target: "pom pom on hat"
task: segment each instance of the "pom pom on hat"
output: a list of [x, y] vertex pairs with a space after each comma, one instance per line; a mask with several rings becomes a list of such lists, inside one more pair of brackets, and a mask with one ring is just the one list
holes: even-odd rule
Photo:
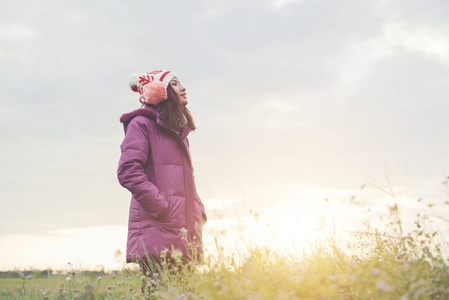
[[145, 90], [140, 99], [141, 104], [145, 103], [153, 105], [155, 105], [167, 99], [167, 91], [163, 83], [159, 81], [154, 81], [146, 85]]
[[130, 74], [129, 81], [129, 86], [134, 92], [138, 92], [138, 88], [139, 74], [135, 73], [131, 75]]
[[156, 71], [149, 72], [142, 74], [135, 73], [129, 76], [129, 86], [134, 92], [138, 92], [141, 96], [140, 95], [139, 101], [143, 104], [147, 103], [148, 104], [155, 105], [167, 99], [167, 93], [166, 89], [169, 83], [176, 75], [170, 71], [164, 70], [154, 70]]

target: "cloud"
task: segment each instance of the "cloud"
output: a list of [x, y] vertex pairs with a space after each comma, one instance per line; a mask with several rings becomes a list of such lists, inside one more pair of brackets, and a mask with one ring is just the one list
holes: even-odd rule
[[[13, 1], [0, 3], [2, 22], [0, 52], [11, 55], [3, 56], [0, 74], [4, 80], [0, 92], [1, 137], [3, 146], [0, 150], [2, 218], [4, 231], [19, 233], [68, 227], [126, 223], [129, 193], [118, 185], [114, 176], [124, 129], [118, 121], [120, 115], [141, 106], [127, 84], [128, 74], [162, 67], [174, 70], [185, 84], [191, 99], [189, 105], [199, 129], [190, 136], [198, 189], [206, 204], [209, 199], [237, 199], [228, 205], [240, 213], [244, 197], [249, 210], [262, 207], [275, 200], [280, 202], [290, 200], [282, 192], [297, 184], [313, 185], [317, 190], [329, 187], [339, 190], [349, 190], [365, 181], [367, 174], [374, 177], [385, 172], [381, 161], [388, 160], [401, 170], [401, 163], [428, 172], [434, 178], [447, 171], [448, 144], [445, 131], [449, 125], [446, 117], [448, 24], [446, 4], [440, 1], [413, 3], [405, 1], [206, 1], [180, 2], [176, 4], [137, 2], [111, 2], [80, 3], [76, 1], [29, 3], [25, 6]], [[13, 221], [20, 220], [14, 230], [6, 225]], [[422, 179], [425, 175], [414, 172], [413, 177]]]
[[449, 64], [449, 40], [447, 31], [439, 32], [434, 29], [436, 28], [420, 27], [412, 29], [408, 28], [403, 24], [397, 23], [390, 23], [385, 26], [385, 37], [393, 43], [392, 47], [397, 46], [403, 46], [409, 51], [417, 51], [430, 56], [434, 56], [445, 64]]
[[24, 24], [17, 23], [13, 23], [11, 24], [7, 24], [10, 26], [6, 27], [3, 27], [0, 31], [0, 35], [3, 39], [7, 39], [11, 41], [22, 43], [23, 42], [29, 42], [34, 39], [37, 35], [35, 31], [30, 27]]

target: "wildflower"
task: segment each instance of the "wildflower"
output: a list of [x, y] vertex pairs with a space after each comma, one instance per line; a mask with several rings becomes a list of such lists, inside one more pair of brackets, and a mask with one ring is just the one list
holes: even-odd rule
[[331, 275], [328, 277], [332, 280], [331, 281], [335, 283], [336, 281], [337, 283], [338, 277], [337, 275]]
[[79, 292], [79, 289], [75, 289], [77, 288], [73, 289], [72, 288], [72, 292]]
[[30, 274], [26, 276], [26, 279], [30, 279], [29, 280], [33, 278], [33, 276], [34, 275]]
[[382, 291], [386, 291], [387, 292], [392, 290], [392, 287], [386, 282], [381, 280], [376, 283], [376, 288]]
[[70, 282], [72, 279], [69, 275], [66, 279], [67, 282]]
[[214, 282], [213, 286], [214, 285], [216, 287], [217, 287], [221, 284], [219, 283], [221, 282], [218, 281]]
[[174, 260], [179, 260], [182, 256], [182, 252], [179, 250], [178, 249], [174, 249], [172, 252], [172, 258], [176, 259]]
[[296, 265], [295, 267], [295, 271], [300, 272], [304, 269], [302, 265]]
[[100, 276], [98, 276], [97, 280], [100, 281], [101, 281], [102, 277]]
[[373, 268], [371, 271], [372, 275], [378, 275], [380, 272], [379, 268]]
[[424, 293], [426, 290], [426, 288], [422, 288], [420, 289], [419, 289], [414, 293], [413, 298], [418, 299], [420, 295]]
[[204, 296], [203, 292], [202, 294], [201, 292], [199, 295], [199, 298], [203, 298]]
[[77, 294], [74, 295], [74, 298], [77, 299], [81, 299], [81, 295], [77, 293]]
[[92, 284], [88, 283], [87, 283], [83, 285], [83, 287], [86, 291], [87, 292], [89, 293], [90, 291], [91, 293], [94, 287]]
[[401, 295], [400, 300], [408, 300], [408, 296], [406, 294], [402, 296]]
[[178, 300], [182, 300], [186, 299], [186, 295], [184, 293], [180, 295], [176, 298]]
[[185, 228], [183, 226], [180, 230], [180, 232], [184, 235], [186, 235], [188, 232], [189, 231]]
[[436, 281], [436, 282], [440, 281], [440, 278], [438, 277], [434, 278], [431, 278], [431, 281]]

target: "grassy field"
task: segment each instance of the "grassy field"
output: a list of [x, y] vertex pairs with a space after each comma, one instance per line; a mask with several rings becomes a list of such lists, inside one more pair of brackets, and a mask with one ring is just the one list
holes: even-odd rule
[[[446, 254], [449, 247], [443, 238], [438, 238], [446, 233], [432, 229], [432, 219], [423, 214], [417, 215], [412, 229], [405, 231], [399, 215], [398, 206], [393, 202], [389, 208], [389, 215], [384, 218], [385, 225], [381, 232], [377, 229], [367, 226], [366, 230], [355, 234], [351, 244], [340, 245], [333, 236], [322, 242], [314, 244], [311, 251], [296, 253], [277, 252], [261, 247], [250, 248], [245, 252], [230, 257], [220, 253], [206, 259], [200, 264], [185, 266], [179, 265], [171, 271], [164, 267], [152, 285], [144, 291], [145, 295], [141, 293], [142, 281], [146, 279], [139, 271], [123, 270], [113, 275], [93, 276], [81, 271], [76, 271], [44, 278], [20, 274], [17, 278], [0, 279], [0, 299], [197, 299], [402, 299], [449, 299], [449, 268]], [[432, 206], [449, 205], [449, 203], [428, 204]]]

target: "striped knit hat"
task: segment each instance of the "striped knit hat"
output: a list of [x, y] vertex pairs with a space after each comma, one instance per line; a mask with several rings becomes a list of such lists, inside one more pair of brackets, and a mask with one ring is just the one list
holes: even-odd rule
[[167, 91], [166, 89], [169, 83], [176, 75], [170, 71], [166, 70], [156, 70], [151, 72], [147, 72], [143, 74], [132, 74], [129, 79], [129, 85], [132, 91], [140, 93], [139, 101], [143, 104], [148, 104], [155, 105], [167, 99]]

